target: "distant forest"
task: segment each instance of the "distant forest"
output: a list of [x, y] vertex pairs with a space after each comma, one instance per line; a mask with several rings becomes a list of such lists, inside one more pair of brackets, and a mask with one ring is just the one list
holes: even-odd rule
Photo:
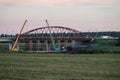
[[87, 35], [89, 37], [94, 37], [97, 36], [95, 37], [105, 36], [118, 37], [120, 37], [120, 32], [83, 32], [83, 35], [86, 36]]
[[[114, 31], [112, 32], [82, 32], [82, 36], [94, 37], [97, 36], [95, 37], [105, 36], [118, 37], [120, 37], [120, 32], [116, 32]], [[0, 34], [0, 37], [16, 37], [17, 33], [16, 35], [12, 35], [11, 33], [11, 35], [7, 34]]]

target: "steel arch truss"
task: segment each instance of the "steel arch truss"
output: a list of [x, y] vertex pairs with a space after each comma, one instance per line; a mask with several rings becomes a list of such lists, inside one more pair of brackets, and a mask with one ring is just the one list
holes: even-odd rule
[[[54, 37], [58, 37], [56, 38], [60, 37], [64, 38], [67, 37], [71, 38], [80, 37], [82, 36], [81, 32], [77, 31], [77, 30], [65, 27], [57, 26], [52, 26], [48, 27], [43, 27], [34, 29], [24, 33], [24, 34], [21, 35], [24, 37], [39, 37], [46, 38], [50, 37], [50, 32], [51, 30], [51, 32], [53, 36]], [[50, 29], [50, 30], [49, 30], [49, 29]]]

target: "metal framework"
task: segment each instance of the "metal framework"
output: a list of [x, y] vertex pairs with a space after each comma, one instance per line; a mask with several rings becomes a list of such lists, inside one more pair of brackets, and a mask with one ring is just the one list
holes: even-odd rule
[[22, 34], [20, 39], [19, 42], [19, 46], [21, 50], [30, 51], [53, 51], [54, 49], [54, 45], [53, 47], [52, 42], [50, 38], [50, 34], [51, 32], [53, 39], [54, 37], [55, 45], [60, 48], [60, 50], [65, 50], [67, 46], [71, 44], [74, 45], [75, 45], [76, 42], [80, 42], [81, 45], [83, 41], [84, 42], [88, 42], [92, 39], [83, 36], [83, 34], [81, 32], [74, 29], [64, 27], [58, 26], [51, 26], [49, 27], [42, 27], [31, 30]]
[[50, 33], [51, 30], [51, 33], [54, 35], [52, 36], [56, 38], [60, 37], [64, 38], [65, 37], [69, 37], [73, 38], [78, 37], [82, 37], [82, 33], [81, 32], [74, 29], [64, 27], [58, 26], [50, 26], [50, 31], [49, 32], [49, 27], [43, 27], [34, 29], [24, 33], [23, 35], [22, 33], [22, 37], [36, 37], [47, 38], [51, 36], [49, 35]]

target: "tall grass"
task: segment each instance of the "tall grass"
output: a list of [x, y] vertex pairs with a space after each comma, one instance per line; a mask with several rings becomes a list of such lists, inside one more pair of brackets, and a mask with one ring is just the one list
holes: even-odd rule
[[91, 54], [73, 54], [75, 55], [69, 54], [31, 54], [13, 53], [12, 54], [6, 53], [0, 53], [0, 80], [120, 80], [120, 55], [118, 54]]

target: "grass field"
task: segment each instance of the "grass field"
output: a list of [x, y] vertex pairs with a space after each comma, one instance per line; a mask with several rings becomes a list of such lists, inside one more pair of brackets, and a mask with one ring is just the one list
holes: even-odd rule
[[13, 54], [5, 53], [0, 53], [0, 80], [120, 80], [120, 54], [73, 54], [75, 55], [71, 54], [29, 54], [11, 53]]

